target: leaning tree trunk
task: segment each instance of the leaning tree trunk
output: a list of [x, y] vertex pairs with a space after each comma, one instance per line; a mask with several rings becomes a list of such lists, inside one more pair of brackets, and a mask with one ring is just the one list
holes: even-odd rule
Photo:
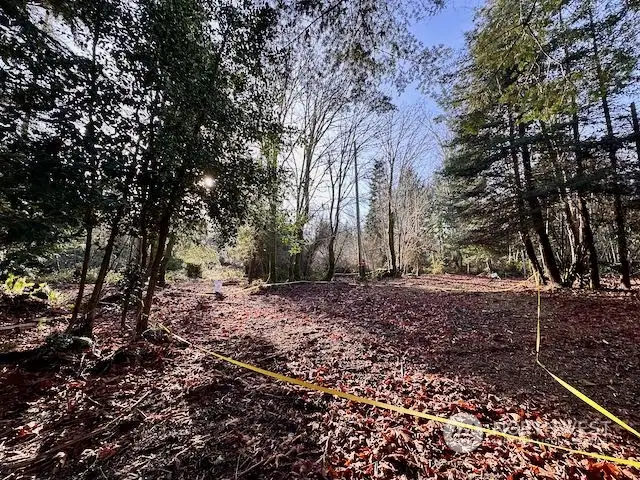
[[533, 177], [529, 147], [524, 140], [526, 133], [526, 126], [521, 122], [518, 127], [520, 139], [522, 140], [521, 153], [523, 165], [523, 171], [525, 182], [527, 202], [529, 206], [533, 227], [539, 239], [542, 251], [544, 262], [551, 280], [558, 285], [562, 285], [562, 279], [545, 225], [540, 201], [534, 189]]
[[93, 329], [96, 313], [102, 290], [109, 268], [116, 238], [118, 233], [120, 220], [118, 218], [112, 226], [109, 237], [106, 244], [99, 272], [89, 301], [86, 308], [86, 316], [79, 331], [84, 335], [91, 336]]
[[589, 19], [590, 23], [589, 27], [592, 41], [592, 51], [595, 60], [596, 72], [598, 78], [600, 93], [600, 99], [605, 119], [607, 134], [606, 142], [609, 159], [614, 180], [614, 215], [616, 230], [618, 255], [620, 263], [621, 280], [624, 288], [631, 289], [630, 270], [630, 266], [628, 258], [628, 248], [625, 223], [625, 217], [620, 188], [618, 163], [616, 148], [614, 142], [614, 134], [609, 103], [607, 87], [605, 85], [593, 16], [592, 6], [589, 4]]
[[81, 309], [87, 277], [88, 270], [91, 256], [91, 252], [93, 227], [89, 222], [86, 227], [86, 232], [84, 254], [79, 286], [77, 295], [72, 312], [72, 317], [66, 330], [70, 331], [76, 328], [79, 314]]
[[518, 224], [520, 236], [524, 246], [528, 258], [534, 269], [539, 275], [545, 285], [547, 280], [544, 270], [540, 264], [537, 257], [534, 246], [529, 233], [529, 228], [527, 220], [526, 209], [524, 198], [522, 182], [520, 174], [520, 170], [519, 161], [515, 144], [515, 132], [512, 118], [510, 113], [510, 151], [516, 190], [516, 206], [518, 214]]
[[166, 241], [169, 234], [170, 216], [170, 212], [165, 212], [160, 222], [156, 249], [151, 261], [149, 273], [147, 291], [145, 295], [141, 310], [138, 315], [136, 323], [136, 335], [141, 336], [144, 331], [147, 330], [149, 318], [157, 281], [162, 257], [164, 253]]
[[169, 236], [168, 242], [161, 262], [158, 283], [159, 287], [166, 287], [166, 274], [168, 263], [171, 258], [176, 239], [176, 233], [172, 232]]
[[[100, 2], [94, 16], [93, 26], [92, 49], [89, 88], [89, 98], [87, 114], [88, 118], [88, 122], [85, 130], [84, 139], [87, 145], [87, 152], [94, 165], [92, 165], [94, 172], [98, 170], [98, 163], [96, 155], [95, 142], [95, 119], [96, 101], [98, 94], [98, 81], [99, 73], [97, 65], [97, 49], [101, 33], [102, 19], [102, 5]], [[91, 252], [91, 248], [93, 229], [92, 207], [90, 205], [86, 214], [86, 236], [84, 256], [79, 289], [77, 298], [72, 311], [72, 316], [69, 324], [67, 330], [70, 331], [76, 328], [77, 321], [81, 309]], [[93, 172], [88, 181], [90, 193], [95, 187], [93, 180]]]

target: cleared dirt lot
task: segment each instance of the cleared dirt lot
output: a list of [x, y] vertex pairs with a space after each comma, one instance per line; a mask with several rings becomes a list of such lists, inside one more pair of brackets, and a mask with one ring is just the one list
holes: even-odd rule
[[[464, 455], [450, 450], [444, 442], [441, 425], [308, 391], [227, 365], [177, 341], [160, 336], [154, 342], [129, 343], [117, 327], [117, 312], [104, 308], [97, 332], [99, 357], [90, 352], [67, 355], [48, 365], [2, 365], [0, 470], [11, 478], [213, 478], [217, 479], [364, 478], [640, 478], [638, 470], [490, 437], [475, 451]], [[258, 290], [226, 285], [224, 300], [215, 300], [207, 283], [181, 283], [161, 291], [152, 317], [197, 344], [260, 367], [360, 395], [446, 417], [463, 410], [475, 416], [484, 425], [562, 445], [615, 456], [640, 458], [640, 442], [570, 395], [535, 364], [536, 290], [523, 282], [447, 275], [367, 284], [344, 283], [298, 284]], [[638, 322], [640, 301], [636, 295], [616, 292], [591, 293], [545, 289], [542, 294], [542, 361], [551, 369], [637, 428], [640, 423]], [[22, 350], [36, 344], [54, 329], [56, 325], [21, 332], [2, 332], [3, 340]], [[4, 320], [24, 323], [27, 319], [18, 315]]]

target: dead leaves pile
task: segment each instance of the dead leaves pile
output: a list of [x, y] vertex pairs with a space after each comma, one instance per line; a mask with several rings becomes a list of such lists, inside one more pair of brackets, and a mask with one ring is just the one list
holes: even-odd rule
[[[28, 372], [17, 366], [2, 366], [3, 404], [0, 456], [3, 471], [15, 478], [106, 478], [327, 479], [503, 479], [560, 478], [592, 480], [640, 478], [637, 470], [491, 437], [470, 454], [455, 453], [444, 442], [441, 425], [289, 386], [225, 364], [174, 341], [153, 346], [145, 341], [127, 346], [125, 337], [113, 336], [118, 319], [102, 316], [98, 336], [103, 359], [78, 358], [49, 372]], [[474, 416], [485, 426], [562, 445], [622, 457], [638, 457], [639, 443], [567, 398], [531, 366], [531, 326], [522, 316], [536, 302], [520, 284], [513, 292], [497, 292], [490, 280], [445, 277], [439, 290], [436, 278], [389, 285], [305, 284], [267, 289], [251, 296], [240, 287], [224, 287], [226, 298], [220, 301], [201, 295], [209, 286], [202, 284], [181, 285], [162, 292], [152, 316], [181, 335], [212, 350], [267, 369], [400, 406], [447, 417], [462, 411]], [[639, 353], [611, 332], [628, 330], [628, 307], [616, 303], [606, 327], [597, 331], [609, 343], [595, 342], [600, 358], [610, 343], [627, 349], [626, 361], [632, 368]], [[623, 413], [637, 409], [632, 396], [618, 395], [616, 405]], [[584, 326], [598, 313], [591, 298], [589, 311], [578, 311]], [[573, 311], [580, 309], [567, 297], [557, 303]], [[627, 388], [622, 375], [619, 383], [608, 384], [603, 390]], [[24, 331], [17, 340], [25, 348], [30, 343]], [[598, 378], [590, 378], [595, 392], [600, 392]], [[579, 350], [575, 354], [588, 362], [589, 354]], [[117, 361], [103, 362], [111, 353]], [[46, 332], [37, 332], [34, 343]]]

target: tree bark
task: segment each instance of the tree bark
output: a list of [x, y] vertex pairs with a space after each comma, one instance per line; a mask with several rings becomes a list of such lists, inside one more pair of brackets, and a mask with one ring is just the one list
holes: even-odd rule
[[119, 228], [120, 219], [117, 219], [112, 226], [110, 232], [102, 259], [100, 269], [91, 296], [86, 308], [86, 317], [80, 329], [81, 333], [86, 336], [92, 336], [93, 328], [98, 305], [106, 276], [108, 272], [115, 243]]
[[544, 262], [550, 278], [555, 284], [562, 285], [562, 279], [545, 225], [539, 198], [535, 192], [529, 147], [525, 141], [526, 133], [526, 127], [522, 122], [518, 126], [519, 135], [522, 142], [521, 151], [526, 192], [526, 199], [529, 206], [533, 227], [539, 239], [542, 251]]
[[396, 276], [398, 271], [397, 268], [397, 260], [395, 246], [395, 234], [394, 230], [395, 226], [395, 215], [393, 209], [393, 196], [394, 166], [394, 162], [390, 161], [390, 173], [388, 189], [387, 209], [388, 211], [388, 242], [391, 267], [390, 271], [392, 276]]
[[[268, 272], [267, 283], [277, 283], [278, 237], [278, 220], [277, 216], [278, 202], [278, 152], [270, 140], [267, 143], [267, 152], [269, 183], [270, 191], [269, 195], [270, 237], [267, 243], [271, 244], [267, 246], [268, 256]], [[254, 260], [253, 254], [249, 264], [250, 271], [252, 270]]]
[[362, 248], [362, 240], [360, 220], [359, 188], [359, 183], [357, 157], [357, 151], [356, 146], [354, 141], [354, 163], [355, 189], [356, 211], [356, 223], [357, 235], [358, 257], [358, 264], [359, 278], [364, 280], [365, 276], [365, 266], [363, 261]]
[[168, 242], [161, 262], [158, 282], [159, 286], [163, 288], [166, 287], [166, 272], [168, 264], [172, 254], [175, 243], [177, 237], [175, 232], [172, 232], [169, 236]]
[[594, 57], [600, 92], [600, 98], [605, 120], [607, 133], [606, 144], [612, 172], [614, 176], [614, 214], [616, 229], [618, 255], [620, 264], [621, 282], [626, 289], [631, 289], [630, 268], [628, 257], [628, 248], [625, 223], [625, 216], [620, 189], [620, 183], [618, 177], [618, 163], [616, 149], [614, 142], [614, 134], [612, 122], [607, 89], [604, 80], [598, 45], [598, 41], [595, 28], [592, 5], [589, 3], [589, 25], [592, 42], [592, 52]]
[[577, 273], [583, 261], [583, 252], [584, 248], [581, 241], [580, 228], [576, 220], [575, 215], [570, 202], [570, 194], [566, 186], [566, 174], [562, 166], [560, 165], [558, 152], [553, 143], [547, 130], [545, 122], [540, 122], [544, 141], [549, 151], [551, 161], [556, 178], [558, 197], [562, 203], [571, 254], [570, 264], [566, 270], [566, 274], [563, 280], [563, 284], [570, 287], [573, 285]]
[[519, 233], [527, 255], [535, 271], [537, 271], [544, 284], [546, 284], [547, 280], [544, 270], [540, 264], [537, 257], [534, 246], [529, 233], [523, 189], [520, 173], [520, 169], [518, 156], [515, 144], [515, 129], [513, 120], [511, 114], [509, 115], [510, 127], [510, 146], [509, 148], [512, 161], [512, 165], [516, 190], [516, 206], [518, 214]]
[[[601, 285], [600, 280], [598, 253], [595, 244], [588, 204], [581, 186], [577, 187], [578, 207], [578, 214], [580, 218], [580, 225], [581, 241], [588, 253], [590, 284], [591, 289], [599, 289]], [[572, 131], [574, 146], [574, 153], [576, 161], [576, 172], [578, 179], [581, 183], [584, 179], [585, 172], [584, 163], [584, 153], [580, 143], [580, 135], [577, 102], [575, 96], [572, 99], [572, 106], [574, 111], [572, 115]], [[571, 67], [568, 49], [566, 43], [563, 47], [564, 59], [566, 65], [567, 73], [571, 75]], [[559, 14], [560, 22], [564, 28], [564, 22], [562, 14], [562, 9], [560, 7]]]
[[327, 281], [331, 281], [335, 274], [336, 261], [335, 248], [335, 237], [332, 235], [329, 241], [328, 248], [328, 269], [324, 279]]
[[89, 219], [87, 222], [86, 229], [85, 245], [80, 280], [77, 296], [73, 307], [71, 319], [67, 328], [67, 332], [76, 328], [79, 313], [80, 313], [85, 288], [91, 255], [92, 239], [93, 227]]
[[633, 128], [635, 140], [637, 159], [640, 163], [640, 123], [638, 119], [638, 116], [635, 102], [632, 102], [630, 106], [631, 110]]
[[148, 322], [156, 286], [162, 257], [164, 253], [166, 241], [169, 234], [170, 218], [170, 212], [168, 211], [163, 214], [160, 222], [157, 242], [157, 246], [155, 250], [155, 254], [151, 260], [147, 290], [140, 313], [138, 315], [136, 323], [136, 336], [141, 336], [144, 331], [148, 329]]
[[[601, 286], [599, 268], [599, 260], [594, 238], [588, 204], [581, 186], [577, 190], [579, 206], [579, 213], [581, 221], [581, 227], [582, 241], [588, 253], [589, 259], [590, 288], [598, 290]], [[580, 145], [579, 123], [577, 113], [574, 112], [572, 122], [573, 138], [575, 145], [576, 168], [577, 176], [581, 179], [585, 175], [584, 166], [584, 154]]]
[[76, 328], [78, 318], [81, 308], [83, 298], [91, 252], [91, 248], [93, 229], [93, 207], [90, 199], [95, 187], [93, 173], [98, 170], [98, 163], [96, 155], [95, 142], [95, 119], [96, 101], [98, 93], [98, 85], [97, 48], [101, 33], [102, 19], [102, 3], [99, 1], [93, 22], [93, 28], [91, 62], [89, 78], [89, 99], [87, 113], [88, 119], [83, 140], [90, 161], [89, 165], [91, 174], [88, 179], [88, 190], [90, 195], [88, 202], [87, 211], [85, 215], [86, 235], [84, 256], [79, 289], [72, 313], [71, 319], [67, 329], [69, 331]]

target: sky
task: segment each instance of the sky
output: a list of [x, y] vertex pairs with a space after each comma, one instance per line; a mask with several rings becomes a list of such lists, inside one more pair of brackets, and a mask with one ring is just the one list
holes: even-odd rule
[[442, 11], [414, 26], [413, 29], [417, 36], [421, 40], [427, 45], [433, 45], [442, 44], [455, 48], [460, 48], [464, 46], [464, 33], [472, 28], [475, 9], [485, 3], [481, 0], [446, 0], [446, 6]]
[[[446, 7], [436, 14], [414, 25], [412, 29], [418, 39], [426, 46], [434, 46], [443, 45], [452, 49], [460, 51], [464, 49], [464, 34], [472, 29], [475, 9], [483, 4], [484, 0], [445, 0]], [[423, 101], [434, 114], [439, 114], [440, 110], [435, 102], [417, 90], [414, 86], [409, 86], [395, 101], [399, 104], [409, 104]]]
[[[465, 33], [472, 30], [475, 10], [484, 4], [484, 0], [445, 0], [446, 6], [439, 12], [412, 26], [411, 30], [426, 47], [442, 45], [458, 52], [463, 52], [465, 45]], [[395, 105], [401, 109], [408, 108], [416, 104], [421, 104], [432, 117], [436, 117], [443, 113], [441, 109], [434, 99], [417, 89], [415, 84], [407, 87], [403, 93], [396, 95], [393, 101]], [[434, 151], [417, 164], [417, 169], [423, 178], [428, 179], [441, 167], [441, 153]]]

